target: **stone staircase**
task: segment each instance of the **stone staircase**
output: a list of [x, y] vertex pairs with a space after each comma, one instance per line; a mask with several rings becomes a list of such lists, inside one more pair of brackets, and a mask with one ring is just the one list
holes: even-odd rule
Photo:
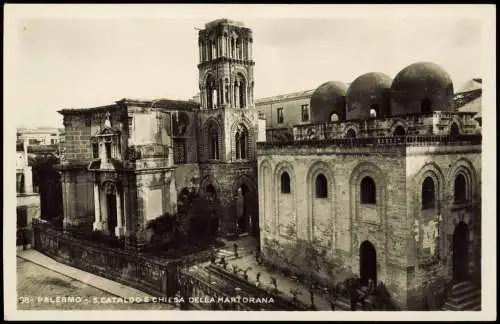
[[443, 310], [446, 311], [481, 311], [481, 290], [469, 282], [461, 282], [453, 286], [451, 292], [444, 305]]

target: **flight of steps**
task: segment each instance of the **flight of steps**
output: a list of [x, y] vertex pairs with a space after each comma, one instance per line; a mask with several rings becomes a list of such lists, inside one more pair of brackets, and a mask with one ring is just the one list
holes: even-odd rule
[[443, 308], [443, 310], [448, 311], [481, 311], [481, 290], [469, 282], [460, 282], [462, 283], [455, 284], [452, 288], [450, 296], [447, 299]]

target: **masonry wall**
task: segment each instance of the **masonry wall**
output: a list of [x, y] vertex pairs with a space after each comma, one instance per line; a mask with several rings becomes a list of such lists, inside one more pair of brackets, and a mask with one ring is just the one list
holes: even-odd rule
[[78, 228], [91, 230], [95, 217], [93, 184], [94, 180], [91, 174], [83, 167], [75, 167], [75, 168], [63, 170], [63, 173], [61, 178], [63, 194], [62, 194], [64, 213], [64, 227], [67, 229], [73, 228]]
[[174, 217], [177, 210], [177, 192], [175, 188], [174, 170], [168, 169], [167, 170], [152, 172], [137, 172], [135, 175], [136, 182], [134, 188], [137, 195], [137, 203], [135, 211], [135, 228], [132, 228], [132, 232], [136, 232], [139, 243], [145, 243], [149, 242], [153, 233], [147, 226], [151, 221], [168, 213]]
[[[480, 286], [481, 259], [481, 146], [456, 146], [444, 148], [413, 148], [408, 150], [407, 176], [409, 187], [407, 192], [408, 226], [418, 224], [419, 234], [417, 238], [413, 233], [408, 258], [411, 266], [408, 273], [408, 303], [411, 307], [420, 308], [426, 303], [424, 297], [429, 291], [441, 292], [453, 278], [453, 235], [458, 222], [464, 222], [469, 227], [469, 237], [468, 264], [470, 280]], [[459, 205], [454, 203], [454, 181], [457, 171], [466, 171], [470, 176], [470, 188], [471, 198], [468, 203]], [[426, 177], [432, 177], [436, 183], [437, 205], [435, 209], [427, 210], [422, 210], [421, 187], [422, 183]], [[443, 220], [438, 224], [439, 234], [435, 242], [429, 242], [426, 234], [430, 228], [430, 224], [439, 214]]]
[[[407, 261], [405, 253], [407, 237], [403, 223], [406, 218], [406, 171], [404, 153], [401, 149], [384, 152], [365, 148], [345, 149], [341, 152], [334, 148], [319, 148], [313, 149], [288, 147], [259, 151], [258, 163], [260, 172], [259, 177], [261, 217], [261, 244], [264, 257], [271, 262], [306, 273], [312, 269], [317, 277], [329, 284], [341, 281], [354, 273], [359, 273], [359, 250], [361, 242], [368, 240], [374, 245], [377, 255], [378, 279], [387, 285], [391, 285], [394, 292], [393, 297], [404, 305], [406, 301], [406, 268]], [[359, 205], [359, 183], [366, 174], [375, 180], [377, 187], [377, 205], [370, 207]], [[275, 204], [271, 197], [279, 196], [281, 171], [286, 171], [291, 175], [292, 190], [290, 203], [274, 198]], [[328, 180], [328, 199], [314, 198], [315, 178], [321, 172]], [[286, 231], [281, 231], [281, 222], [293, 223], [296, 228]]]
[[[64, 115], [65, 134], [64, 153], [64, 159], [63, 163], [89, 163], [92, 159], [92, 147], [90, 137], [96, 134], [99, 128], [102, 128], [106, 119], [105, 113], [109, 111], [110, 115], [111, 126], [117, 128], [123, 131], [123, 110], [115, 108], [110, 108], [109, 110], [105, 110], [93, 112], [88, 112], [77, 114], [68, 114]], [[124, 139], [121, 145], [125, 145]], [[126, 152], [123, 148], [121, 152]]]

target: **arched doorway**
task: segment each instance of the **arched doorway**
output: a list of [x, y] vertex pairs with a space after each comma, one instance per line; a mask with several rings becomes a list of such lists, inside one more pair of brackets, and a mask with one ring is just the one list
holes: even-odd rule
[[115, 229], [117, 225], [117, 215], [118, 217], [117, 208], [117, 199], [116, 184], [112, 182], [104, 182], [102, 190], [103, 198], [105, 199], [103, 208], [102, 212], [104, 213], [103, 218], [106, 222], [106, 226], [105, 228], [110, 235], [115, 236]]
[[469, 241], [468, 243], [469, 231], [468, 226], [464, 222], [460, 222], [455, 228], [453, 236], [453, 281], [460, 282], [468, 280], [468, 270], [469, 260], [468, 249]]
[[376, 252], [375, 248], [371, 242], [367, 241], [363, 241], [360, 246], [360, 276], [362, 285], [367, 285], [370, 278], [376, 285], [377, 279], [377, 269]]
[[239, 233], [247, 233], [255, 237], [259, 234], [258, 206], [256, 192], [250, 184], [243, 182], [242, 184], [241, 181], [235, 192], [237, 223], [237, 229]]

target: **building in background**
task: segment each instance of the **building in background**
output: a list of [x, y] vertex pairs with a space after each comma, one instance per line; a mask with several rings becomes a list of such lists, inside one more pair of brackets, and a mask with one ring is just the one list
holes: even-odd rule
[[60, 128], [48, 127], [39, 127], [35, 128], [17, 128], [17, 139], [23, 141], [27, 140], [28, 145], [57, 145], [60, 141], [60, 135], [62, 131]]
[[40, 195], [33, 188], [33, 177], [32, 168], [29, 164], [28, 159], [28, 155], [26, 142], [17, 143], [16, 148], [16, 197], [17, 229], [17, 241], [16, 245], [25, 245], [31, 243], [31, 228], [32, 220], [35, 219], [40, 218]]

